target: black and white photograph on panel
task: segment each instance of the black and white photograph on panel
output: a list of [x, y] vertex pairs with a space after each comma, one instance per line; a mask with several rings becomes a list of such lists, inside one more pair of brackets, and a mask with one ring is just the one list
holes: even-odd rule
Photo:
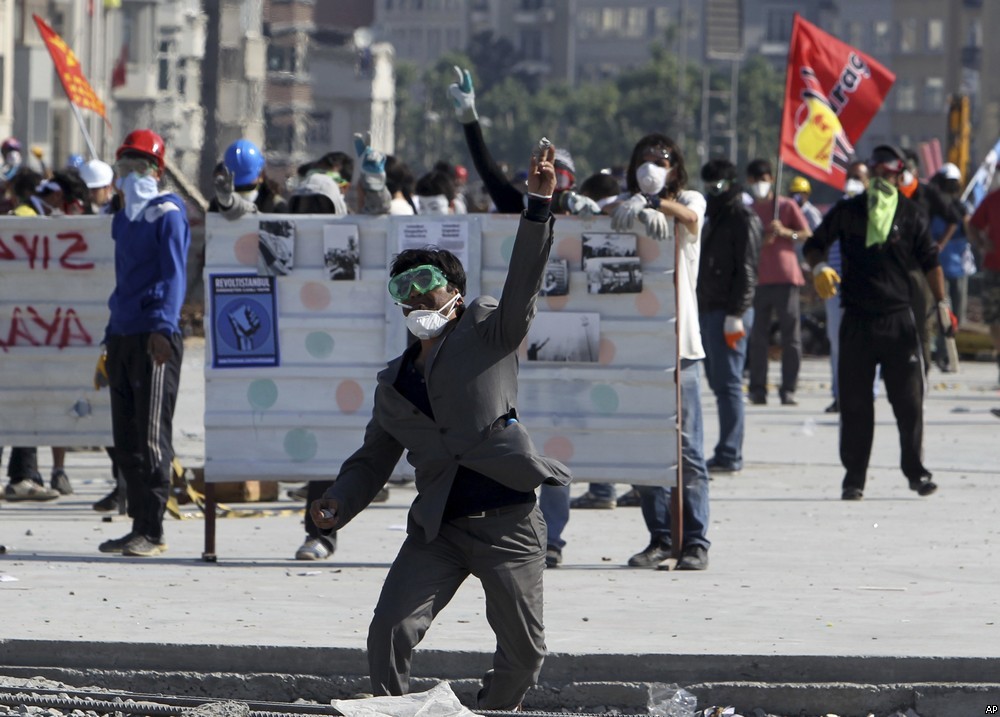
[[595, 312], [538, 312], [533, 320], [526, 340], [528, 361], [565, 362], [597, 362], [599, 355], [600, 329], [600, 315]]
[[258, 241], [258, 275], [265, 276], [282, 276], [287, 275], [292, 271], [294, 260], [295, 225], [292, 221], [284, 220], [264, 220], [259, 222]]
[[563, 296], [569, 293], [569, 272], [568, 261], [564, 259], [550, 259], [547, 264], [540, 292], [540, 296]]
[[340, 224], [329, 224], [323, 226], [323, 247], [324, 265], [328, 278], [335, 281], [342, 280], [360, 280], [360, 256], [358, 227], [354, 225]]
[[589, 259], [598, 258], [638, 258], [636, 234], [604, 233], [582, 233], [582, 255], [581, 268], [586, 270], [586, 264]]
[[642, 289], [642, 272], [639, 258], [593, 258], [584, 261], [584, 270], [587, 278], [588, 294], [640, 293]]

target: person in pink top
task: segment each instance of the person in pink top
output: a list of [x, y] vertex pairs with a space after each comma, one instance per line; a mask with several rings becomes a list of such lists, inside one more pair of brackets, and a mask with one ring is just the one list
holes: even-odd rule
[[768, 353], [773, 314], [777, 316], [781, 335], [782, 367], [779, 395], [782, 405], [796, 405], [795, 392], [801, 359], [800, 288], [805, 284], [795, 247], [811, 236], [807, 221], [796, 203], [787, 197], [778, 197], [778, 218], [774, 217], [775, 203], [772, 163], [765, 159], [755, 159], [747, 166], [747, 187], [752, 198], [752, 205], [765, 230], [758, 266], [758, 284], [753, 305], [755, 317], [749, 343], [749, 399], [752, 404], [762, 405], [767, 403]]
[[1000, 190], [995, 190], [986, 196], [979, 205], [969, 221], [969, 238], [983, 253], [983, 289], [982, 293], [983, 321], [988, 325], [994, 348], [997, 356], [998, 368], [1000, 368]]

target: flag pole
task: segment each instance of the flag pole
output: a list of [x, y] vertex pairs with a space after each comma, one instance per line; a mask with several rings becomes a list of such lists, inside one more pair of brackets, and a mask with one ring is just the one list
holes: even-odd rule
[[78, 107], [67, 95], [67, 99], [82, 133], [91, 159], [97, 159], [98, 156], [91, 138], [81, 113]]
[[786, 60], [786, 80], [782, 106], [781, 122], [779, 124], [779, 137], [777, 163], [777, 169], [775, 179], [774, 196], [773, 219], [779, 219], [779, 206], [782, 169], [782, 144], [785, 133], [785, 124], [787, 116], [786, 105], [791, 84], [793, 44], [796, 38], [796, 29], [800, 15], [796, 12], [793, 17], [793, 26], [789, 41], [788, 56]]

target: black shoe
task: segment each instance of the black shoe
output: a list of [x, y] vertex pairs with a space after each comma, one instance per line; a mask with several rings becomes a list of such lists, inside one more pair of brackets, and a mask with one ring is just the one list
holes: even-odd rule
[[706, 462], [707, 469], [710, 473], [731, 474], [737, 474], [741, 472], [742, 468], [742, 464], [735, 463], [731, 464], [721, 462], [717, 458], [713, 457]]
[[797, 401], [793, 392], [785, 392], [780, 395], [780, 400], [782, 405], [791, 406], [797, 406], [799, 405]]
[[842, 495], [842, 500], [851, 501], [860, 501], [863, 497], [863, 491], [859, 488], [852, 488], [843, 488]]
[[52, 471], [50, 484], [51, 488], [57, 491], [62, 495], [70, 495], [74, 493], [72, 486], [64, 469], [59, 468]]
[[103, 542], [98, 546], [98, 550], [103, 553], [107, 553], [118, 554], [122, 553], [126, 545], [136, 537], [132, 532], [120, 538], [107, 540]]
[[693, 545], [683, 548], [682, 555], [676, 566], [676, 570], [705, 570], [708, 566], [708, 550], [704, 546], [698, 545]]
[[93, 504], [92, 505], [93, 510], [100, 512], [108, 512], [118, 510], [121, 512], [121, 502], [119, 492], [117, 487], [106, 496]]
[[991, 409], [991, 414], [996, 417], [1000, 419], [1000, 408], [995, 408]]
[[655, 567], [671, 556], [671, 544], [652, 541], [647, 548], [631, 557], [628, 561], [628, 567], [651, 568]]
[[827, 406], [824, 412], [830, 414], [834, 414], [839, 413], [839, 403], [836, 398], [829, 406]]
[[562, 553], [561, 549], [553, 545], [548, 545], [546, 549], [545, 560], [545, 564], [546, 568], [557, 568], [562, 562]]
[[753, 405], [767, 405], [767, 399], [765, 394], [751, 393], [748, 396], [748, 402]]
[[639, 491], [635, 488], [633, 488], [616, 499], [616, 507], [639, 507], [641, 504], [641, 497]]
[[921, 496], [928, 496], [932, 494], [937, 490], [937, 486], [931, 479], [931, 474], [926, 473], [918, 478], [909, 480], [909, 485], [910, 489], [916, 492]]

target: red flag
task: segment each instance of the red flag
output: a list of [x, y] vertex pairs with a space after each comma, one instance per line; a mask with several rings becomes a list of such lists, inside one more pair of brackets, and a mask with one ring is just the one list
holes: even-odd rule
[[846, 181], [846, 168], [854, 152], [854, 145], [878, 110], [895, 79], [895, 75], [870, 57], [805, 21], [796, 12], [789, 51], [779, 159], [797, 171], [841, 189]]
[[111, 87], [114, 89], [127, 84], [127, 71], [128, 49], [128, 44], [124, 43], [112, 71]]
[[107, 121], [105, 106], [97, 97], [89, 83], [83, 75], [79, 62], [73, 51], [57, 33], [42, 19], [37, 15], [32, 16], [52, 58], [56, 71], [70, 102], [82, 109], [88, 109], [96, 112]]

